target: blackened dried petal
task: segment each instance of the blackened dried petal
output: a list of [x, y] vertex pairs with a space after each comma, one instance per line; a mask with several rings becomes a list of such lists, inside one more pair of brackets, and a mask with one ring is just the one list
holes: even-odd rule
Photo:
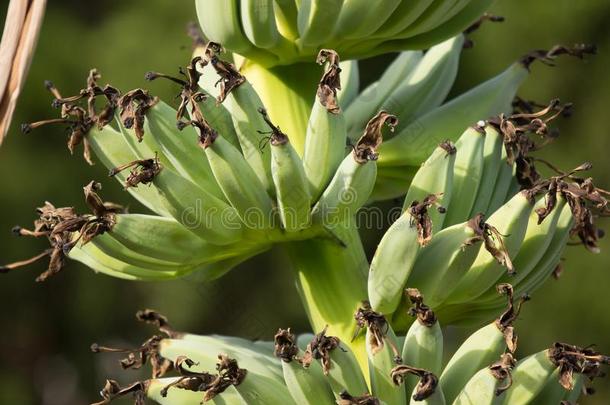
[[323, 371], [325, 375], [328, 375], [331, 365], [331, 352], [336, 349], [343, 350], [340, 346], [340, 339], [336, 337], [326, 335], [327, 327], [325, 327], [322, 331], [314, 336], [309, 344], [308, 344], [304, 354], [301, 360], [302, 365], [307, 368], [315, 358], [321, 360]]
[[513, 381], [511, 372], [514, 367], [516, 363], [511, 352], [502, 354], [500, 360], [490, 365], [489, 368], [490, 371], [495, 378], [500, 381], [506, 381], [504, 385], [496, 388], [495, 396], [498, 396], [511, 387]]
[[338, 104], [337, 97], [337, 90], [341, 89], [340, 73], [341, 69], [339, 66], [339, 56], [336, 51], [329, 49], [321, 49], [316, 59], [317, 63], [321, 65], [328, 63], [328, 65], [318, 85], [317, 92], [317, 96], [321, 104], [326, 108], [329, 113], [338, 114], [342, 111]]
[[342, 391], [339, 395], [339, 397], [336, 402], [336, 404], [341, 405], [379, 405], [382, 403], [378, 399], [367, 393], [363, 395], [359, 396], [354, 396], [350, 394], [346, 391]]
[[519, 301], [515, 306], [513, 297], [514, 290], [512, 285], [507, 283], [502, 283], [495, 286], [499, 294], [506, 295], [507, 299], [507, 308], [495, 322], [496, 325], [504, 335], [507, 347], [510, 353], [514, 353], [516, 351], [518, 338], [514, 331], [513, 323], [519, 316], [523, 303], [529, 300], [529, 296], [527, 294], [520, 297]]
[[409, 312], [411, 316], [416, 316], [418, 321], [423, 325], [429, 327], [433, 326], [437, 321], [436, 315], [434, 313], [425, 303], [424, 305], [424, 299], [419, 290], [415, 288], [407, 288], [405, 292], [407, 296], [413, 305]]
[[159, 161], [157, 154], [156, 153], [154, 158], [138, 160], [133, 161], [112, 169], [109, 174], [111, 177], [129, 168], [133, 168], [130, 172], [125, 181], [125, 189], [132, 187], [136, 188], [140, 184], [150, 184], [161, 171], [162, 167]]
[[378, 158], [377, 149], [381, 144], [383, 139], [382, 132], [383, 125], [387, 125], [392, 132], [398, 123], [398, 118], [385, 111], [379, 111], [374, 117], [370, 119], [366, 126], [363, 134], [357, 142], [354, 148], [353, 155], [356, 162], [363, 164], [367, 162]]
[[368, 301], [363, 301], [362, 306], [356, 312], [354, 316], [357, 324], [357, 328], [355, 333], [354, 338], [358, 335], [361, 329], [367, 328], [369, 332], [369, 339], [368, 344], [370, 345], [372, 354], [374, 355], [380, 352], [386, 343], [389, 345], [394, 355], [394, 360], [396, 364], [400, 364], [402, 361], [399, 351], [392, 340], [387, 338], [387, 333], [389, 329], [389, 325], [383, 315], [372, 310]]
[[406, 365], [399, 365], [390, 370], [391, 377], [395, 385], [401, 385], [405, 379], [405, 375], [409, 374], [414, 375], [420, 378], [415, 390], [415, 392], [412, 398], [416, 401], [424, 400], [434, 393], [438, 384], [438, 377], [429, 371], [422, 369]]
[[427, 211], [433, 206], [437, 206], [441, 209], [443, 209], [438, 202], [439, 198], [442, 194], [431, 194], [425, 197], [422, 202], [416, 201], [412, 202], [409, 208], [409, 212], [411, 215], [411, 226], [415, 225], [417, 227], [418, 237], [418, 242], [422, 247], [427, 245], [427, 243], [432, 239], [432, 221]]
[[274, 337], [274, 355], [279, 358], [283, 361], [288, 363], [294, 360], [298, 354], [299, 349], [296, 344], [296, 340], [295, 335], [291, 332], [290, 328], [286, 329], [282, 329], [280, 328]]

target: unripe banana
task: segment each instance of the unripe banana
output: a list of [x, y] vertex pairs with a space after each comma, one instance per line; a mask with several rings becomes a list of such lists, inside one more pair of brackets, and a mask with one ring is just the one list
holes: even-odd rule
[[[466, 384], [452, 404], [457, 405], [497, 405], [501, 404], [503, 398], [501, 396], [505, 390], [509, 388], [512, 383], [511, 371], [515, 364], [512, 354], [508, 353], [504, 353], [499, 361], [478, 371]], [[540, 402], [543, 403], [552, 403], [550, 402]]]
[[164, 169], [152, 181], [168, 203], [167, 209], [175, 220], [182, 224], [185, 228], [206, 241], [213, 244], [222, 245], [233, 243], [241, 239], [242, 233], [242, 225], [238, 218], [239, 212], [229, 205], [197, 185], [170, 170]]
[[505, 394], [503, 398], [502, 404], [512, 404], [519, 403], [528, 404], [542, 391], [546, 383], [553, 374], [556, 367], [549, 359], [547, 349], [526, 357], [518, 362], [513, 372], [513, 383], [511, 387]]
[[327, 42], [332, 35], [334, 26], [340, 13], [344, 0], [333, 1], [321, 0], [302, 0], [298, 12], [298, 17], [299, 45], [305, 47], [316, 47]]
[[[139, 159], [133, 152], [122, 135], [108, 125], [101, 129], [93, 127], [87, 136], [92, 150], [97, 157], [104, 165], [109, 170], [129, 162]], [[167, 209], [167, 203], [164, 198], [155, 187], [130, 187], [126, 190], [138, 201], [155, 213], [165, 217], [172, 217]], [[124, 184], [127, 176], [123, 171], [114, 176], [122, 184]]]
[[[341, 111], [333, 108], [329, 109], [317, 96], [314, 101], [308, 123], [304, 149], [303, 162], [305, 172], [311, 188], [312, 198], [315, 202], [327, 186], [345, 156], [346, 138], [345, 118]], [[338, 56], [329, 50], [327, 59], [322, 52], [318, 57], [318, 63], [329, 63], [318, 87], [318, 94], [323, 90], [325, 77], [334, 74], [339, 75]]]
[[[450, 204], [453, 187], [454, 165], [456, 158], [456, 148], [449, 142], [447, 143], [441, 143], [432, 154], [422, 165], [414, 176], [407, 193], [403, 207], [403, 211], [407, 209], [413, 201], [423, 201], [429, 194], [435, 194], [439, 196], [439, 205], [445, 208]], [[438, 209], [429, 211], [429, 214], [433, 228], [433, 234], [441, 230], [443, 226], [445, 213]]]
[[379, 79], [364, 89], [345, 111], [345, 118], [350, 139], [355, 139], [361, 133], [367, 123], [367, 119], [373, 115], [376, 111], [383, 110], [397, 113], [401, 110], [391, 103], [385, 103], [393, 93], [399, 91], [406, 79], [407, 84], [411, 74], [415, 71], [423, 56], [422, 52], [416, 51], [401, 52], [398, 57], [390, 64]]
[[391, 374], [392, 369], [397, 365], [403, 363], [398, 350], [396, 336], [390, 326], [382, 315], [373, 311], [365, 301], [363, 308], [358, 309], [354, 316], [358, 325], [359, 329], [366, 327], [366, 352], [368, 357], [371, 386], [371, 390], [376, 397], [389, 404], [406, 404], [406, 393], [404, 389], [395, 384]]
[[464, 35], [459, 35], [430, 48], [412, 72], [383, 102], [382, 107], [389, 111], [396, 111], [397, 118], [406, 126], [412, 123], [423, 115], [436, 108], [445, 100], [455, 80], [457, 74], [460, 57], [464, 41]]
[[507, 162], [507, 157], [505, 148], [502, 149], [499, 171], [496, 178], [494, 190], [491, 197], [489, 205], [486, 211], [487, 215], [491, 215], [497, 211], [507, 200], [508, 191], [513, 180], [516, 174], [516, 165]]
[[[223, 104], [207, 102], [199, 103], [199, 105], [205, 118], [209, 123], [212, 128], [213, 128], [235, 147], [241, 152], [241, 147], [233, 122], [231, 115]], [[218, 93], [214, 95], [206, 90], [204, 92], [208, 97], [213, 98], [218, 97]], [[200, 87], [204, 81], [202, 78], [212, 76], [210, 75], [202, 75], [199, 82]]]
[[298, 346], [296, 346], [295, 337], [289, 330], [280, 329], [275, 336], [275, 355], [281, 359], [284, 380], [288, 389], [295, 403], [307, 405], [329, 404], [335, 400], [327, 381], [324, 377], [321, 366], [317, 362], [301, 363]]
[[341, 75], [342, 79], [342, 88], [338, 92], [338, 98], [339, 104], [343, 110], [349, 107], [359, 94], [359, 69], [357, 60], [352, 60], [348, 61], [344, 61], [340, 62]]
[[420, 15], [429, 7], [433, 0], [417, 0], [413, 1], [402, 1], [394, 11], [392, 15], [388, 19], [373, 35], [373, 37], [388, 38], [393, 37], [403, 31], [419, 18]]
[[450, 12], [455, 5], [456, 0], [446, 0], [448, 1], [437, 2], [433, 2], [416, 21], [413, 22], [408, 28], [397, 34], [397, 38], [409, 38], [431, 30], [440, 25], [446, 19], [450, 16]]
[[427, 197], [421, 203], [417, 202], [400, 216], [385, 233], [377, 248], [370, 267], [368, 281], [368, 295], [373, 309], [384, 314], [392, 314], [399, 304], [401, 299], [403, 290], [406, 284], [421, 246], [427, 245], [431, 230], [427, 213], [436, 197], [432, 195]]
[[238, 216], [250, 229], [263, 229], [272, 227], [272, 204], [263, 184], [259, 181], [260, 179], [241, 153], [222, 137], [218, 136], [208, 144], [204, 146], [211, 168], [226, 198], [236, 210]]
[[476, 198], [477, 193], [483, 174], [484, 159], [483, 154], [485, 140], [484, 133], [484, 127], [478, 124], [473, 127], [469, 127], [457, 141], [455, 147], [457, 151], [455, 159], [453, 179], [453, 189], [459, 192], [459, 198], [453, 198], [447, 208], [447, 213], [445, 214], [444, 225], [448, 226], [463, 222], [468, 218]]
[[301, 4], [297, 4], [296, 0], [274, 0], [274, 9], [277, 27], [281, 35], [289, 40], [294, 41], [299, 37], [298, 24], [297, 25], [298, 13], [298, 6]]
[[380, 166], [402, 164], [417, 165], [426, 158], [439, 143], [447, 139], [454, 141], [462, 133], [463, 129], [483, 118], [511, 111], [511, 104], [518, 88], [527, 76], [527, 69], [520, 63], [516, 63], [497, 76], [481, 84], [430, 112], [404, 129], [391, 139], [384, 143], [380, 149]]
[[478, 190], [477, 195], [470, 213], [470, 218], [480, 213], [486, 213], [497, 185], [496, 180], [498, 177], [502, 161], [501, 157], [504, 144], [502, 136], [494, 125], [487, 124], [485, 127], [485, 138], [483, 152], [483, 169]]
[[441, 304], [453, 290], [463, 276], [467, 272], [479, 253], [482, 240], [482, 234], [484, 227], [481, 223], [482, 217], [478, 216], [469, 221], [446, 228], [434, 235], [430, 243], [420, 250], [407, 284], [417, 287], [426, 298], [429, 305], [435, 307]]
[[277, 29], [274, 12], [273, 0], [240, 0], [240, 14], [244, 32], [247, 38], [258, 48], [270, 48], [276, 45], [280, 39], [280, 35]]
[[147, 136], [151, 136], [158, 144], [160, 148], [159, 152], [169, 160], [178, 173], [182, 174], [205, 191], [220, 199], [224, 199], [224, 196], [218, 185], [205, 156], [197, 145], [197, 135], [193, 127], [184, 128], [181, 134], [176, 125], [176, 111], [165, 103], [159, 102], [147, 112], [147, 121], [150, 132]]
[[333, 33], [333, 37], [341, 39], [354, 39], [365, 38], [378, 30], [391, 15], [400, 4], [401, 0], [386, 0], [382, 2], [372, 4], [366, 0], [344, 0]]
[[491, 233], [486, 239], [484, 248], [480, 249], [479, 253], [473, 264], [457, 285], [447, 300], [448, 303], [466, 302], [480, 296], [491, 288], [504, 273], [513, 274], [517, 271], [512, 264], [512, 260], [518, 252], [526, 232], [529, 217], [533, 207], [532, 199], [525, 191], [516, 195], [492, 215], [487, 222]]
[[314, 220], [329, 226], [335, 225], [339, 222], [350, 220], [356, 212], [368, 199], [375, 183], [376, 169], [377, 149], [382, 140], [382, 128], [385, 123], [392, 129], [397, 123], [394, 117], [386, 112], [381, 111], [369, 121], [364, 133], [350, 154], [343, 160], [330, 183], [314, 207], [312, 214]]
[[203, 32], [209, 40], [220, 43], [232, 52], [235, 52], [245, 56], [256, 58], [260, 63], [275, 63], [277, 57], [270, 53], [262, 49], [256, 48], [248, 39], [242, 30], [242, 24], [240, 18], [240, 0], [197, 0], [195, 3], [196, 6], [197, 16]]
[[533, 401], [533, 403], [546, 404], [560, 404], [563, 399], [570, 391], [568, 391], [560, 384], [559, 379], [559, 370], [555, 369], [544, 384], [542, 389], [536, 396]]
[[261, 109], [261, 113], [272, 130], [270, 137], [272, 175], [276, 191], [279, 213], [284, 230], [291, 232], [299, 231], [311, 225], [311, 197], [308, 184], [301, 160], [289, 141], [289, 137], [270, 121], [265, 110]]
[[[402, 350], [402, 358], [405, 364], [418, 368], [424, 369], [438, 376], [442, 370], [443, 354], [443, 336], [440, 325], [434, 313], [428, 306], [423, 303], [423, 297], [417, 289], [406, 289], [410, 300], [415, 305], [409, 313], [417, 317], [416, 321], [412, 324], [407, 333]], [[409, 393], [414, 391], [418, 381], [413, 375], [408, 375], [405, 381], [406, 392]]]
[[[304, 364], [310, 363], [312, 359], [319, 360], [322, 367], [323, 372], [326, 376], [333, 392], [337, 398], [344, 391], [358, 393], [353, 395], [359, 395], [368, 392], [368, 387], [357, 360], [352, 351], [336, 337], [326, 335], [326, 328], [322, 332], [312, 337], [305, 345], [305, 354], [303, 358]], [[299, 340], [305, 339], [307, 336], [300, 335]]]
[[507, 294], [509, 303], [507, 310], [495, 321], [481, 328], [468, 337], [456, 351], [445, 367], [440, 377], [440, 382], [447, 402], [451, 404], [471, 378], [480, 370], [493, 362], [507, 349], [512, 353], [516, 350], [516, 338], [512, 324], [520, 312], [521, 305], [525, 297], [515, 307], [513, 303], [513, 291], [511, 285], [503, 285], [497, 291]]

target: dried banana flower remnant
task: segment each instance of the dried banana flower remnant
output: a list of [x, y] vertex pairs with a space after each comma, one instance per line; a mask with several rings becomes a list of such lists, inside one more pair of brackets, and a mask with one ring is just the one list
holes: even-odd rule
[[115, 168], [110, 171], [109, 176], [112, 177], [121, 172], [129, 168], [132, 168], [125, 181], [125, 189], [132, 187], [136, 187], [140, 184], [151, 184], [155, 177], [161, 172], [162, 168], [156, 153], [155, 157], [150, 159], [136, 160]]
[[53, 204], [46, 202], [44, 206], [37, 209], [39, 217], [34, 223], [34, 228], [30, 230], [17, 226], [13, 228], [13, 233], [19, 236], [46, 237], [51, 247], [30, 259], [6, 265], [0, 267], [0, 272], [7, 272], [33, 263], [47, 256], [50, 257], [48, 269], [37, 277], [35, 281], [44, 281], [49, 277], [61, 271], [65, 264], [67, 255], [74, 246], [79, 242], [86, 244], [92, 240], [95, 236], [100, 235], [110, 230], [116, 222], [115, 214], [124, 211], [122, 207], [116, 204], [103, 202], [97, 193], [101, 188], [100, 184], [93, 181], [84, 187], [85, 201], [93, 214], [78, 215], [73, 207], [56, 208]]

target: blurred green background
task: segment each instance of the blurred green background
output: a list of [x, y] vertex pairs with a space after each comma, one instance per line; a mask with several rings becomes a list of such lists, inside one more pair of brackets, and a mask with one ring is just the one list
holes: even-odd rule
[[[139, 377], [135, 372], [120, 372], [114, 356], [91, 355], [88, 347], [93, 341], [121, 346], [138, 344], [154, 331], [150, 327], [135, 324], [134, 311], [150, 306], [166, 314], [178, 329], [201, 333], [217, 333], [269, 339], [278, 327], [292, 326], [296, 331], [306, 331], [307, 323], [294, 288], [288, 265], [279, 252], [270, 252], [243, 265], [220, 280], [203, 286], [194, 278], [161, 283], [127, 282], [97, 274], [72, 261], [62, 273], [39, 285], [33, 279], [44, 267], [43, 263], [0, 277], [0, 326], [0, 404], [72, 405], [93, 402], [106, 376], [127, 382]], [[49, 5], [36, 54], [9, 135], [0, 152], [0, 262], [6, 263], [33, 255], [44, 247], [44, 242], [11, 237], [10, 230], [14, 224], [31, 225], [35, 208], [48, 200], [59, 206], [73, 205], [83, 211], [82, 186], [92, 179], [102, 180], [104, 199], [131, 205], [132, 212], [142, 209], [113, 181], [106, 178], [107, 172], [100, 164], [90, 167], [77, 155], [70, 157], [65, 145], [67, 133], [56, 127], [21, 135], [18, 124], [56, 115], [42, 81], [50, 78], [64, 93], [74, 93], [81, 88], [89, 68], [98, 67], [106, 80], [124, 90], [145, 85], [166, 101], [174, 102], [176, 88], [163, 81], [145, 84], [142, 73], [151, 70], [173, 73], [190, 58], [190, 41], [185, 35], [185, 24], [196, 17], [192, 1], [135, 0], [131, 1], [107, 0], [103, 1], [53, 0]], [[606, 0], [573, 1], [569, 0], [499, 0], [492, 11], [508, 18], [505, 23], [488, 26], [474, 36], [475, 48], [464, 52], [459, 78], [452, 93], [456, 94], [497, 73], [528, 50], [549, 47], [557, 43], [589, 42], [598, 44], [599, 55], [586, 61], [561, 60], [555, 69], [537, 64], [520, 95], [544, 102], [556, 97], [575, 103], [575, 116], [559, 123], [563, 136], [543, 154], [564, 168], [574, 167], [586, 160], [595, 163], [592, 173], [601, 187], [610, 187], [610, 162], [607, 157], [610, 146], [610, 81], [607, 77], [610, 60], [610, 3]], [[565, 271], [559, 281], [550, 280], [533, 298], [521, 316], [518, 326], [521, 354], [541, 350], [557, 340], [582, 345], [597, 344], [600, 351], [610, 354], [610, 319], [608, 305], [610, 244], [604, 239], [600, 256], [586, 253], [581, 246], [567, 249]], [[580, 401], [584, 404], [607, 404], [610, 400], [610, 388], [607, 380], [597, 380], [598, 394]], [[379, 60], [361, 62], [363, 82], [373, 80], [381, 69]], [[449, 344], [453, 348], [468, 331], [447, 330]], [[370, 233], [365, 240], [370, 254], [379, 235]]]

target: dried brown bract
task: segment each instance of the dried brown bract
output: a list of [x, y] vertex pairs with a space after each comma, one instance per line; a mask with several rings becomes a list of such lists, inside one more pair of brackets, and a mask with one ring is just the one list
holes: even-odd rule
[[442, 193], [439, 194], [431, 194], [425, 197], [422, 203], [416, 200], [412, 202], [408, 210], [411, 216], [411, 226], [416, 226], [418, 234], [418, 242], [421, 247], [426, 246], [432, 237], [432, 221], [427, 211], [433, 206], [437, 206], [438, 212], [445, 213], [445, 208], [441, 206], [438, 200]]
[[95, 353], [127, 353], [128, 356], [119, 361], [123, 369], [138, 369], [150, 362], [152, 369], [152, 377], [157, 378], [162, 377], [170, 371], [174, 369], [174, 365], [172, 361], [161, 356], [159, 352], [160, 344], [163, 339], [163, 336], [153, 336], [141, 344], [139, 348], [131, 349], [124, 349], [101, 346], [95, 343], [91, 345], [91, 351]]
[[159, 102], [158, 98], [151, 96], [147, 90], [141, 89], [135, 89], [128, 92], [118, 99], [118, 105], [120, 110], [119, 115], [120, 120], [126, 129], [134, 129], [136, 137], [139, 143], [143, 140], [144, 132], [144, 126], [145, 116], [149, 109]]
[[426, 370], [406, 365], [398, 365], [391, 370], [391, 377], [395, 385], [400, 385], [405, 381], [405, 376], [409, 374], [414, 375], [420, 378], [420, 380], [415, 388], [415, 392], [412, 398], [416, 401], [421, 401], [427, 398], [434, 393], [438, 384], [438, 378], [432, 373]]
[[499, 294], [507, 296], [507, 309], [496, 319], [495, 323], [498, 328], [504, 335], [507, 347], [510, 353], [514, 353], [516, 351], [518, 338], [514, 330], [513, 323], [519, 316], [523, 303], [529, 300], [529, 295], [523, 295], [515, 306], [513, 294], [514, 292], [512, 285], [507, 283], [497, 284], [496, 288]]
[[337, 97], [337, 91], [341, 89], [340, 73], [341, 69], [339, 66], [340, 58], [336, 51], [329, 49], [321, 49], [317, 55], [316, 62], [321, 65], [327, 63], [327, 67], [318, 85], [317, 92], [317, 96], [321, 104], [326, 108], [329, 113], [338, 114], [342, 111], [338, 104]]
[[288, 142], [289, 140], [287, 135], [281, 131], [281, 129], [272, 122], [269, 117], [266, 110], [263, 108], [259, 108], [258, 111], [262, 116], [264, 120], [271, 130], [270, 132], [258, 131], [261, 134], [266, 134], [270, 133], [269, 141], [272, 145], [276, 146], [278, 145], [282, 145]]
[[469, 246], [482, 241], [484, 244], [485, 248], [495, 259], [499, 264], [507, 268], [508, 275], [512, 275], [516, 274], [512, 261], [510, 258], [508, 251], [504, 243], [504, 236], [494, 227], [484, 221], [484, 215], [480, 213], [468, 221], [468, 226], [474, 231], [475, 235], [467, 240], [464, 244], [464, 246]]
[[296, 339], [295, 335], [291, 332], [290, 328], [286, 329], [279, 329], [274, 338], [274, 355], [279, 358], [283, 361], [288, 363], [296, 359], [299, 350], [296, 344]]
[[529, 68], [534, 61], [539, 61], [549, 66], [555, 66], [555, 61], [558, 56], [567, 55], [582, 59], [587, 55], [595, 55], [597, 52], [597, 46], [590, 44], [576, 44], [571, 47], [561, 45], [557, 45], [548, 50], [535, 50], [530, 52], [521, 58], [520, 62], [529, 70]]
[[501, 387], [497, 387], [495, 393], [496, 397], [500, 395], [512, 386], [512, 382], [513, 382], [511, 373], [516, 364], [513, 354], [509, 352], [501, 355], [500, 360], [490, 365], [489, 369], [493, 376], [499, 381], [506, 381], [505, 385]]
[[430, 327], [434, 325], [437, 321], [436, 315], [434, 313], [424, 302], [424, 298], [418, 289], [414, 288], [406, 288], [405, 293], [413, 306], [409, 311], [409, 315], [416, 316], [418, 321], [423, 325]]
[[350, 394], [346, 391], [342, 391], [339, 395], [339, 397], [336, 401], [336, 405], [379, 405], [382, 403], [378, 399], [372, 396], [368, 393], [360, 396], [354, 396]]
[[315, 335], [310, 343], [308, 344], [302, 359], [301, 358], [301, 363], [306, 369], [314, 359], [321, 360], [323, 371], [325, 375], [328, 375], [331, 365], [331, 359], [330, 354], [334, 349], [344, 350], [340, 345], [340, 340], [336, 337], [326, 335], [327, 327], [325, 327], [321, 332]]
[[155, 157], [150, 159], [136, 160], [112, 169], [109, 173], [109, 176], [112, 177], [121, 172], [129, 168], [132, 168], [125, 181], [125, 189], [132, 187], [136, 188], [140, 184], [151, 184], [155, 177], [161, 172], [162, 168], [161, 164], [159, 162], [158, 156], [155, 152]]
[[590, 347], [582, 348], [577, 346], [556, 342], [548, 351], [549, 358], [559, 369], [559, 383], [567, 390], [572, 390], [574, 387], [574, 373], [582, 374], [590, 380], [602, 376], [601, 365], [610, 365], [610, 357], [598, 353]]
[[398, 120], [395, 116], [383, 111], [379, 111], [367, 124], [363, 134], [354, 146], [353, 155], [356, 162], [363, 164], [369, 161], [373, 161], [378, 159], [377, 149], [381, 144], [383, 139], [382, 132], [383, 126], [386, 125], [391, 129], [389, 130], [393, 132], [396, 125], [398, 125]]
[[153, 310], [149, 309], [145, 309], [137, 312], [136, 315], [136, 319], [141, 322], [151, 324], [157, 327], [159, 331], [165, 334], [170, 338], [178, 338], [183, 334], [179, 332], [174, 331], [172, 327], [171, 327], [167, 318], [161, 314]]
[[454, 155], [457, 151], [456, 147], [455, 146], [451, 141], [447, 140], [440, 143], [439, 146], [440, 147], [446, 151], [448, 156], [450, 155]]
[[363, 328], [367, 328], [369, 332], [369, 343], [373, 355], [378, 353], [383, 349], [385, 342], [389, 345], [394, 355], [394, 362], [401, 365], [402, 361], [399, 351], [392, 340], [387, 338], [387, 334], [389, 329], [389, 325], [383, 315], [372, 310], [368, 301], [363, 301], [362, 306], [356, 312], [354, 316], [357, 326], [354, 336], [354, 339]]
[[483, 23], [488, 22], [504, 22], [505, 18], [502, 16], [494, 15], [486, 12], [476, 21], [462, 32], [465, 34], [469, 34], [479, 29]]
[[140, 382], [136, 382], [125, 387], [121, 388], [117, 381], [109, 379], [110, 380], [106, 380], [104, 388], [99, 392], [103, 399], [102, 401], [91, 404], [92, 405], [103, 405], [108, 404], [114, 400], [127, 395], [132, 394], [134, 398], [134, 405], [145, 405], [145, 393], [148, 388], [148, 381]]
[[224, 51], [220, 44], [213, 42], [209, 42], [205, 48], [204, 55], [204, 65], [210, 64], [215, 70], [220, 77], [217, 84], [220, 84], [220, 90], [217, 102], [220, 103], [224, 102], [228, 94], [236, 88], [246, 82], [246, 80], [244, 76], [240, 74], [236, 67], [232, 63], [220, 59], [218, 55]]
[[44, 206], [37, 209], [39, 217], [34, 223], [34, 228], [30, 230], [17, 226], [13, 228], [13, 233], [18, 236], [47, 237], [50, 247], [32, 258], [3, 266], [0, 266], [0, 273], [4, 273], [33, 263], [47, 256], [50, 258], [47, 270], [37, 277], [36, 281], [40, 282], [61, 271], [65, 264], [68, 253], [79, 241], [83, 244], [90, 242], [94, 237], [110, 230], [115, 225], [115, 214], [123, 209], [119, 205], [102, 202], [97, 192], [100, 188], [99, 183], [91, 182], [84, 188], [86, 202], [93, 214], [78, 215], [72, 207], [57, 208], [47, 201]]

